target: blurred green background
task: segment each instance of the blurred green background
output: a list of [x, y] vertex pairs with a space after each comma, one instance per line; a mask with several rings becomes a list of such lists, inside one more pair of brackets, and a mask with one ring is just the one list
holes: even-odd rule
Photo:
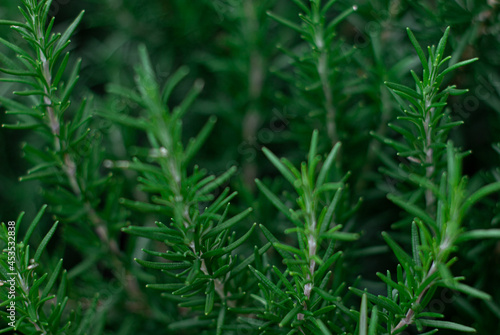
[[[310, 85], [290, 63], [290, 57], [276, 47], [280, 45], [300, 54], [308, 48], [298, 34], [268, 17], [266, 12], [271, 11], [299, 24], [298, 7], [290, 0], [153, 0], [143, 1], [121, 0], [53, 0], [51, 14], [56, 16], [55, 31], [62, 31], [81, 10], [86, 11], [83, 21], [72, 39], [72, 57], [84, 59], [78, 89], [80, 96], [92, 96], [93, 109], [135, 110], [129, 102], [106, 95], [106, 84], [115, 83], [133, 87], [133, 69], [137, 62], [137, 46], [142, 43], [147, 46], [160, 81], [165, 79], [181, 66], [189, 67], [189, 75], [174, 92], [171, 103], [180, 102], [196, 79], [204, 80], [204, 90], [184, 120], [184, 135], [186, 140], [198, 132], [210, 115], [219, 118], [215, 129], [196, 159], [196, 164], [218, 175], [234, 164], [240, 169], [230, 186], [239, 192], [234, 210], [251, 206], [255, 208], [252, 220], [266, 225], [280, 236], [287, 224], [257, 190], [253, 182], [256, 177], [270, 181], [275, 191], [288, 189], [260, 150], [263, 145], [296, 163], [304, 159], [313, 128], [320, 130], [320, 151], [325, 154], [331, 148], [322, 114], [314, 103], [318, 98], [313, 89], [305, 100], [302, 87]], [[358, 9], [338, 26], [336, 42], [340, 60], [336, 69], [332, 90], [337, 111], [339, 138], [343, 143], [343, 158], [339, 163], [341, 171], [351, 171], [349, 201], [354, 204], [363, 197], [359, 212], [346, 223], [365, 234], [357, 244], [347, 246], [345, 279], [351, 283], [359, 273], [363, 276], [362, 285], [374, 290], [383, 289], [374, 274], [393, 265], [394, 259], [384, 248], [365, 249], [384, 245], [379, 233], [400, 219], [399, 212], [384, 196], [395, 187], [395, 181], [379, 172], [385, 156], [400, 164], [393, 151], [377, 143], [368, 133], [374, 131], [395, 136], [385, 125], [401, 113], [383, 81], [411, 83], [410, 69], [421, 72], [417, 57], [406, 34], [406, 27], [410, 27], [423, 47], [438, 42], [447, 26], [452, 26], [447, 51], [457, 61], [479, 56], [479, 61], [455, 72], [448, 83], [469, 89], [469, 93], [448, 100], [454, 119], [466, 121], [464, 125], [452, 131], [452, 138], [459, 147], [473, 152], [465, 161], [464, 169], [473, 186], [500, 179], [500, 154], [496, 143], [500, 142], [500, 2], [493, 0], [449, 0], [427, 1], [388, 0], [384, 1], [338, 1], [329, 12], [330, 18], [355, 5]], [[493, 240], [476, 245], [466, 245], [459, 253], [460, 261], [453, 269], [495, 297], [496, 306], [477, 301], [469, 301], [457, 294], [444, 292], [434, 305], [450, 319], [474, 325], [480, 334], [492, 334], [500, 330], [500, 289], [500, 244]], [[0, 134], [0, 218], [8, 221], [24, 210], [31, 217], [43, 202], [36, 182], [19, 183], [18, 178], [30, 165], [22, 159], [21, 144], [34, 139], [32, 133], [1, 129]], [[96, 117], [92, 124], [92, 132], [103, 137], [108, 159], [122, 159], [147, 140]], [[499, 227], [499, 203], [491, 201], [470, 215], [468, 225], [476, 227]], [[0, 3], [0, 19], [20, 19], [17, 0]], [[124, 176], [124, 196], [135, 198], [133, 178]], [[12, 41], [18, 37], [6, 27], [0, 27], [0, 37]], [[0, 95], [10, 95], [14, 88], [2, 83]], [[140, 225], [144, 217], [131, 213], [128, 220]], [[1, 112], [0, 124], [10, 120]], [[65, 266], [71, 267], [71, 259], [65, 259]]]

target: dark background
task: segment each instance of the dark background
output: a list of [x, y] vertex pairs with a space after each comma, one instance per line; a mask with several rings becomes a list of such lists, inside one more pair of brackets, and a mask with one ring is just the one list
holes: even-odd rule
[[[288, 225], [256, 189], [253, 179], [259, 177], [278, 190], [287, 188], [278, 177], [278, 173], [267, 161], [259, 148], [265, 146], [296, 163], [304, 159], [313, 127], [320, 130], [320, 151], [325, 154], [330, 148], [323, 121], [295, 93], [292, 83], [273, 73], [276, 68], [294, 76], [288, 58], [276, 48], [277, 43], [298, 51], [305, 45], [291, 29], [278, 24], [265, 14], [268, 9], [299, 24], [298, 7], [288, 0], [166, 0], [133, 1], [129, 0], [54, 0], [51, 14], [56, 16], [55, 31], [62, 31], [81, 10], [87, 11], [70, 45], [73, 58], [81, 57], [83, 62], [78, 92], [83, 96], [92, 96], [96, 108], [129, 108], [125, 102], [106, 96], [106, 84], [117, 83], [132, 87], [133, 69], [137, 62], [137, 47], [141, 42], [147, 46], [161, 82], [184, 64], [191, 70], [175, 91], [171, 99], [172, 107], [181, 100], [197, 78], [205, 82], [204, 90], [184, 119], [185, 140], [196, 134], [211, 114], [218, 117], [216, 128], [196, 159], [197, 164], [218, 175], [235, 164], [240, 170], [230, 185], [240, 193], [234, 208], [255, 207], [251, 220], [268, 225], [279, 234]], [[470, 176], [473, 187], [499, 178], [500, 156], [492, 146], [500, 141], [500, 4], [496, 1], [380, 1], [357, 1], [358, 9], [339, 26], [337, 39], [346, 52], [355, 46], [356, 51], [342, 62], [336, 83], [336, 104], [339, 115], [339, 136], [343, 144], [342, 170], [352, 170], [350, 200], [354, 203], [362, 196], [365, 202], [348, 224], [365, 234], [357, 244], [346, 245], [346, 279], [350, 284], [359, 273], [364, 277], [359, 285], [384, 295], [385, 289], [374, 273], [394, 268], [395, 260], [384, 245], [379, 233], [400, 219], [400, 211], [385, 199], [385, 194], [395, 188], [395, 181], [378, 172], [381, 162], [378, 155], [382, 151], [397, 161], [393, 150], [375, 145], [376, 153], [369, 153], [373, 138], [368, 133], [401, 114], [397, 105], [383, 84], [385, 80], [411, 84], [410, 68], [421, 74], [421, 68], [404, 28], [410, 27], [422, 46], [436, 44], [447, 26], [452, 26], [447, 50], [457, 61], [479, 56], [479, 61], [455, 71], [447, 83], [470, 89], [468, 94], [449, 99], [453, 119], [466, 121], [464, 125], [452, 131], [451, 136], [456, 145], [473, 153], [464, 160], [464, 172]], [[470, 283], [492, 294], [497, 305], [489, 304], [446, 291], [439, 292], [430, 307], [446, 315], [446, 320], [457, 321], [477, 327], [479, 334], [494, 334], [500, 327], [499, 292], [500, 270], [500, 248], [496, 241], [466, 244], [458, 253], [460, 259], [452, 271], [465, 275]], [[19, 183], [18, 178], [31, 166], [22, 158], [21, 143], [35, 139], [31, 133], [1, 129], [0, 134], [0, 214], [2, 221], [12, 220], [23, 210], [31, 218], [44, 201], [40, 195], [40, 185], [35, 182]], [[147, 141], [140, 134], [122, 133], [123, 145], [118, 145], [115, 131], [108, 121], [96, 118], [91, 127], [104, 136], [108, 159], [120, 159], [127, 152]], [[499, 206], [493, 199], [468, 216], [464, 224], [482, 228], [498, 227]], [[0, 18], [20, 19], [16, 1], [4, 1], [0, 6]], [[330, 12], [332, 17], [354, 4], [349, 1], [339, 1]], [[0, 36], [8, 40], [17, 38], [7, 27], [0, 27]], [[1, 83], [0, 94], [9, 96], [13, 87]], [[142, 216], [130, 213], [129, 221], [141, 224]], [[135, 185], [125, 185], [124, 192], [132, 197]], [[395, 230], [394, 234], [404, 241], [408, 232]], [[65, 259], [65, 267], [70, 268], [80, 260]], [[0, 123], [10, 122], [9, 118], [0, 113]], [[402, 59], [409, 59], [402, 66], [394, 68]], [[111, 318], [109, 328], [111, 333], [116, 321]], [[295, 78], [295, 85], [301, 85], [300, 78]], [[387, 130], [388, 137], [396, 135]]]

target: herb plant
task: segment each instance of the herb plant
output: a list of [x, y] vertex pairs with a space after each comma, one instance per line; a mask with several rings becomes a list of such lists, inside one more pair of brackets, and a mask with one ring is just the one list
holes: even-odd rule
[[[500, 325], [498, 247], [500, 238], [498, 197], [500, 192], [498, 104], [500, 93], [491, 48], [498, 50], [498, 5], [493, 2], [403, 1], [204, 0], [189, 4], [182, 0], [152, 0], [144, 4], [110, 1], [19, 0], [0, 5], [0, 87], [2, 172], [0, 249], [0, 333], [31, 334], [358, 334], [494, 333]], [[421, 40], [438, 44], [421, 48]]]

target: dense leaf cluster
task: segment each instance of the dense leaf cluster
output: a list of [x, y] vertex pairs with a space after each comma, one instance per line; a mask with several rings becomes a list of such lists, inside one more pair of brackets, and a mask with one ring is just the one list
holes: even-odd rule
[[[487, 51], [484, 62], [468, 51], [481, 33], [489, 39], [500, 29], [498, 4], [471, 1], [467, 6], [448, 1], [400, 1], [361, 2], [308, 0], [205, 0], [190, 4], [182, 0], [152, 1], [145, 5], [88, 0], [89, 22], [80, 11], [62, 30], [57, 21], [63, 0], [21, 0], [19, 20], [12, 19], [11, 3], [0, 6], [2, 30], [0, 57], [0, 106], [4, 109], [2, 134], [24, 134], [22, 150], [29, 171], [19, 180], [42, 192], [30, 198], [40, 209], [30, 225], [24, 225], [24, 212], [15, 219], [3, 218], [0, 234], [0, 333], [37, 334], [297, 334], [432, 334], [438, 332], [493, 332], [500, 321], [498, 294], [493, 289], [500, 273], [491, 266], [499, 256], [486, 257], [498, 243], [500, 176], [497, 163], [473, 169], [465, 164], [475, 154], [460, 149], [468, 134], [462, 129], [475, 122], [466, 111], [479, 99], [497, 113], [500, 90], [490, 69], [495, 60]], [[88, 35], [97, 26], [104, 41], [82, 37], [70, 51], [70, 38]], [[489, 98], [462, 71], [474, 67]], [[445, 292], [453, 292], [453, 303], [438, 311], [435, 306]], [[435, 41], [439, 44], [423, 49], [415, 37]], [[115, 25], [100, 12], [117, 12]], [[467, 270], [471, 261], [479, 272]], [[451, 26], [441, 31], [442, 19]], [[488, 135], [487, 144], [500, 139]], [[46, 221], [49, 211], [56, 222]]]

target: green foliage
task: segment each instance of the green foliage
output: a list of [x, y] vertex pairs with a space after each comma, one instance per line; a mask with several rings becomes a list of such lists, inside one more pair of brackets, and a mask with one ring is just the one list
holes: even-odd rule
[[[56, 222], [45, 236], [34, 253], [30, 248], [30, 237], [43, 215], [47, 206], [43, 206], [29, 226], [23, 241], [15, 244], [15, 238], [23, 221], [24, 213], [20, 214], [16, 221], [2, 222], [0, 237], [2, 250], [6, 250], [0, 261], [1, 286], [7, 288], [0, 291], [2, 304], [6, 309], [1, 312], [2, 318], [8, 321], [8, 327], [1, 331], [6, 332], [15, 330], [24, 334], [46, 333], [55, 334], [87, 334], [91, 332], [98, 332], [105, 320], [95, 316], [97, 298], [84, 315], [79, 311], [68, 312], [68, 288], [67, 271], [62, 268], [63, 260], [59, 260], [49, 272], [40, 269], [40, 258], [47, 245], [55, 233], [58, 223]], [[91, 327], [92, 321], [97, 323]]]
[[[497, 71], [499, 8], [494, 2], [406, 1], [201, 0], [196, 2], [151, 0], [146, 3], [87, 0], [79, 2], [52, 0], [22, 0], [0, 4], [0, 116], [2, 125], [0, 151], [7, 164], [1, 164], [0, 295], [0, 333], [33, 334], [327, 334], [374, 335], [378, 334], [495, 333], [500, 325], [498, 254], [500, 174], [499, 90]], [[35, 219], [26, 225], [24, 211]], [[419, 41], [438, 44], [424, 49]]]
[[[255, 228], [255, 224], [240, 238], [230, 233], [232, 228], [250, 214], [251, 208], [231, 217], [228, 216], [229, 202], [237, 193], [229, 193], [228, 187], [217, 196], [213, 193], [226, 182], [237, 169], [232, 168], [218, 177], [211, 175], [195, 166], [191, 175], [187, 171], [188, 163], [202, 146], [215, 121], [211, 119], [194, 139], [184, 148], [181, 141], [182, 126], [181, 119], [203, 86], [201, 82], [196, 82], [184, 100], [171, 110], [167, 107], [169, 94], [186, 71], [182, 68], [172, 75], [161, 90], [154, 77], [154, 73], [145, 48], [139, 48], [141, 64], [136, 70], [136, 93], [113, 85], [109, 90], [133, 98], [143, 109], [143, 115], [136, 119], [111, 113], [110, 119], [145, 131], [151, 147], [143, 152], [150, 152], [145, 158], [148, 162], [142, 162], [139, 157], [129, 161], [108, 162], [107, 166], [137, 171], [140, 175], [140, 186], [142, 190], [151, 194], [152, 204], [122, 199], [124, 205], [137, 210], [164, 213], [173, 219], [167, 224], [157, 222], [155, 227], [131, 226], [121, 229], [125, 232], [164, 243], [172, 249], [165, 253], [144, 249], [146, 253], [162, 261], [135, 260], [146, 268], [160, 270], [169, 277], [176, 279], [172, 282], [147, 284], [147, 288], [164, 291], [162, 295], [175, 301], [181, 296], [183, 306], [204, 312], [203, 318], [194, 320], [188, 327], [214, 326], [220, 334], [225, 323], [225, 308], [238, 305], [239, 297], [230, 293], [238, 289], [238, 284], [234, 283], [234, 277], [241, 276], [247, 265], [232, 252], [248, 240]], [[170, 329], [182, 328], [187, 324], [185, 320], [169, 324]]]
[[[448, 26], [437, 47], [428, 47], [429, 58], [427, 59], [413, 33], [408, 29], [409, 37], [423, 66], [423, 81], [412, 71], [416, 90], [399, 84], [387, 83], [404, 109], [404, 116], [397, 119], [408, 122], [410, 129], [397, 126], [391, 127], [401, 134], [405, 142], [400, 142], [374, 135], [398, 151], [398, 156], [407, 158], [413, 165], [399, 167], [390, 174], [398, 176], [401, 181], [407, 181], [416, 184], [420, 188], [400, 195], [388, 194], [389, 199], [413, 217], [411, 228], [412, 256], [408, 255], [387, 233], [383, 233], [384, 238], [398, 259], [397, 281], [392, 279], [390, 272], [376, 274], [388, 285], [388, 292], [393, 292], [389, 299], [369, 295], [368, 300], [380, 307], [387, 306], [387, 333], [399, 333], [410, 324], [416, 324], [419, 331], [423, 330], [424, 326], [450, 329], [467, 332], [475, 332], [475, 329], [450, 322], [428, 320], [425, 316], [444, 317], [440, 315], [432, 315], [426, 312], [427, 305], [431, 300], [437, 285], [460, 291], [477, 298], [491, 300], [491, 296], [460, 282], [463, 278], [453, 276], [450, 270], [451, 265], [456, 262], [457, 258], [450, 258], [459, 240], [476, 235], [475, 231], [466, 232], [462, 225], [464, 217], [471, 205], [487, 194], [500, 191], [500, 183], [493, 183], [480, 189], [473, 194], [467, 195], [467, 178], [462, 175], [462, 160], [465, 155], [456, 151], [451, 141], [446, 142], [450, 129], [462, 122], [451, 122], [449, 112], [444, 111], [448, 94], [463, 94], [466, 90], [458, 90], [453, 86], [449, 86], [440, 92], [440, 87], [445, 75], [461, 66], [469, 64], [478, 59], [466, 60], [449, 66], [441, 72], [440, 67], [452, 58], [443, 56], [450, 28]], [[492, 229], [487, 234], [492, 237], [496, 236], [497, 230]], [[355, 293], [362, 295], [367, 294], [360, 290], [352, 289]], [[405, 100], [410, 103], [409, 108], [405, 108]], [[424, 208], [419, 207], [422, 197]]]
[[[329, 281], [333, 273], [329, 270], [342, 255], [341, 251], [335, 252], [336, 241], [353, 241], [359, 238], [359, 234], [341, 231], [342, 225], [336, 223], [339, 205], [346, 178], [337, 182], [328, 182], [327, 177], [340, 147], [340, 142], [335, 145], [317, 172], [321, 157], [317, 155], [318, 131], [314, 130], [312, 137], [307, 162], [303, 162], [299, 171], [286, 159], [279, 159], [266, 148], [262, 149], [267, 157], [293, 187], [297, 193], [298, 210], [289, 209], [263, 182], [256, 180], [257, 186], [276, 207], [296, 226], [285, 231], [286, 234], [296, 234], [298, 247], [282, 243], [261, 224], [261, 229], [268, 240], [283, 258], [286, 269], [283, 274], [275, 265], [272, 269], [279, 284], [275, 284], [259, 270], [249, 267], [259, 280], [259, 285], [268, 301], [260, 317], [268, 321], [261, 329], [274, 333], [279, 333], [286, 329], [294, 331], [321, 333], [330, 333], [327, 327], [331, 319], [339, 317], [337, 305], [342, 304], [338, 291], [342, 287], [331, 287]], [[337, 294], [329, 295], [328, 290], [334, 290]], [[280, 330], [272, 330], [277, 323]], [[323, 251], [321, 246], [326, 246]]]
[[[5, 97], [1, 97], [1, 103], [6, 109], [6, 115], [15, 115], [18, 121], [14, 124], [2, 124], [3, 129], [33, 129], [40, 133], [41, 143], [27, 143], [22, 146], [26, 158], [32, 165], [25, 176], [19, 177], [21, 181], [39, 181], [44, 185], [43, 194], [50, 204], [52, 212], [62, 221], [68, 222], [85, 221], [89, 224], [78, 232], [88, 242], [102, 243], [114, 252], [118, 253], [113, 241], [109, 238], [108, 226], [104, 223], [123, 219], [122, 211], [108, 203], [101, 214], [98, 208], [106, 197], [115, 197], [117, 193], [116, 184], [109, 176], [100, 174], [103, 153], [100, 143], [99, 135], [88, 128], [92, 118], [85, 99], [74, 111], [70, 118], [69, 115], [72, 105], [73, 91], [77, 84], [82, 60], [77, 60], [68, 76], [66, 75], [70, 54], [64, 51], [69, 45], [71, 36], [82, 19], [82, 11], [62, 34], [51, 32], [56, 18], [48, 19], [51, 1], [23, 1], [25, 8], [19, 8], [27, 23], [3, 21], [2, 24], [11, 26], [27, 43], [26, 50], [5, 40], [1, 42], [17, 54], [18, 63], [6, 62], [11, 68], [2, 68], [0, 71], [7, 74], [3, 81], [20, 84], [24, 89], [14, 91], [14, 95], [25, 97], [24, 103]], [[70, 242], [78, 246], [82, 241], [69, 238]], [[77, 234], [74, 229], [69, 235]], [[3, 59], [9, 58], [2, 54]]]

